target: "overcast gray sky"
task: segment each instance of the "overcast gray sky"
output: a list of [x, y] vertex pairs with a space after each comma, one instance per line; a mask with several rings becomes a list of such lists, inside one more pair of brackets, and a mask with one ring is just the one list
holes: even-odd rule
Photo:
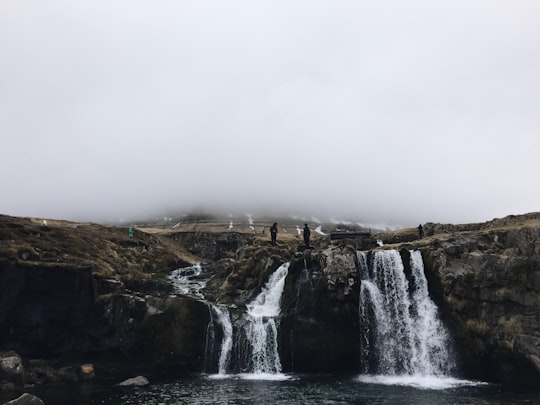
[[294, 214], [349, 218], [403, 225], [429, 221], [463, 223], [540, 210], [540, 4], [537, 0], [367, 1], [273, 1], [0, 0], [0, 214], [94, 220], [142, 216], [155, 211], [217, 206], [227, 210], [279, 209]]

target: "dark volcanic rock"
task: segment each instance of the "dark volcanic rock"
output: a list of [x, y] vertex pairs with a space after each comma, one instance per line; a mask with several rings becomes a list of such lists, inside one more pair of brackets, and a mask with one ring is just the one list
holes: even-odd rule
[[171, 298], [164, 301], [158, 299], [152, 304], [156, 305], [145, 317], [137, 333], [137, 349], [149, 356], [153, 363], [166, 369], [176, 369], [180, 371], [201, 371], [204, 363], [204, 355], [207, 327], [210, 319], [208, 304], [187, 297]]
[[429, 245], [422, 247], [426, 270], [430, 283], [430, 291], [440, 306], [445, 317], [452, 327], [461, 355], [462, 369], [484, 378], [518, 384], [540, 386], [540, 226], [518, 226], [484, 230], [472, 233], [452, 234], [433, 239]]
[[213, 301], [222, 303], [233, 304], [239, 306], [243, 306], [257, 295], [268, 280], [270, 274], [285, 262], [289, 261], [291, 256], [289, 251], [285, 249], [281, 249], [268, 245], [254, 245], [240, 248], [237, 252], [237, 256], [236, 260], [230, 259], [222, 259], [209, 266], [210, 271], [215, 275], [209, 282], [205, 291], [206, 296]]
[[7, 352], [9, 353], [0, 354], [0, 381], [4, 381], [9, 382], [13, 384], [13, 386], [23, 386], [25, 381], [24, 367], [22, 360], [18, 354], [14, 352]]
[[178, 232], [170, 235], [170, 237], [186, 248], [190, 253], [207, 260], [216, 261], [223, 258], [231, 257], [235, 257], [237, 250], [250, 244], [253, 239], [252, 235], [247, 235], [235, 232], [223, 232], [218, 234], [207, 232]]
[[7, 405], [44, 405], [44, 402], [39, 398], [33, 395], [28, 393], [24, 393], [19, 397], [8, 402], [4, 404]]
[[312, 256], [308, 250], [304, 257], [293, 260], [290, 266], [282, 302], [282, 317], [280, 333], [281, 356], [284, 369], [288, 371], [305, 372], [349, 372], [358, 370], [360, 358], [359, 349], [360, 334], [358, 308], [359, 282], [356, 259], [356, 251], [349, 247], [336, 246], [320, 252]]
[[54, 353], [56, 347], [64, 351], [77, 342], [75, 338], [87, 321], [93, 298], [93, 289], [92, 276], [88, 269], [74, 269], [58, 265], [39, 267], [28, 265], [17, 266], [4, 264], [0, 269], [0, 324], [5, 332], [0, 338], [0, 345], [9, 346], [21, 353], [30, 355]]
[[[207, 305], [191, 298], [164, 298], [171, 290], [171, 286], [158, 271], [166, 273], [185, 262], [182, 258], [185, 251], [174, 242], [135, 232], [135, 238], [129, 241], [123, 229], [65, 223], [45, 226], [26, 219], [0, 217], [0, 350], [14, 350], [25, 359], [44, 359], [27, 361], [27, 368], [24, 375], [29, 383], [78, 381], [84, 378], [79, 369], [81, 362], [94, 362], [97, 376], [116, 368], [113, 363], [134, 364], [133, 368], [153, 369], [165, 372], [167, 368], [182, 369], [186, 371], [200, 370], [208, 314]], [[11, 382], [13, 378], [0, 371], [0, 381]], [[15, 384], [22, 385], [22, 376]], [[63, 359], [64, 365], [57, 364], [59, 359]], [[111, 367], [101, 368], [105, 362]]]

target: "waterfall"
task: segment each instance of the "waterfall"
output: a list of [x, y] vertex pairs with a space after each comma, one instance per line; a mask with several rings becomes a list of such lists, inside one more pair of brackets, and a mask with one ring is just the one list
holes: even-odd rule
[[199, 279], [203, 271], [202, 267], [200, 263], [193, 264], [194, 265], [172, 271], [168, 278], [172, 282], [175, 294], [182, 295], [191, 295], [200, 298], [204, 298], [204, 297], [201, 291], [206, 286], [206, 281]]
[[289, 263], [285, 263], [276, 270], [270, 277], [262, 291], [252, 302], [247, 305], [245, 332], [251, 351], [250, 371], [255, 374], [279, 374], [281, 371], [281, 364], [278, 351], [278, 326], [280, 311], [280, 302], [285, 283], [285, 279], [288, 273]]
[[[207, 370], [215, 369], [216, 359], [218, 363], [218, 375], [212, 375], [212, 378], [223, 378], [230, 372], [235, 373], [240, 372], [243, 378], [281, 379], [286, 378], [281, 372], [281, 364], [278, 349], [278, 333], [280, 310], [280, 302], [285, 284], [285, 279], [288, 273], [289, 263], [285, 263], [272, 274], [262, 290], [253, 301], [246, 305], [247, 311], [240, 317], [236, 313], [233, 324], [228, 308], [222, 305], [210, 304], [211, 316], [207, 337]], [[220, 350], [218, 345], [219, 339], [221, 340]], [[219, 360], [217, 356], [217, 349], [219, 353]]]
[[450, 372], [454, 365], [448, 349], [449, 343], [449, 336], [444, 326], [438, 318], [438, 309], [429, 296], [428, 285], [425, 276], [423, 263], [421, 255], [419, 251], [411, 251], [411, 257], [410, 261], [413, 279], [415, 284], [415, 290], [413, 294], [413, 300], [416, 304], [418, 313], [416, 320], [415, 328], [420, 336], [417, 343], [418, 347], [418, 355], [416, 368], [423, 374], [433, 375], [446, 374]]
[[230, 362], [232, 346], [233, 342], [233, 329], [229, 312], [227, 308], [223, 306], [212, 305], [212, 309], [217, 317], [216, 322], [221, 326], [223, 331], [223, 335], [218, 365], [218, 373], [221, 375], [226, 374]]
[[400, 254], [395, 250], [373, 252], [369, 261], [366, 252], [358, 252], [358, 259], [360, 267], [361, 283], [359, 310], [361, 326], [361, 337], [362, 373], [389, 375], [431, 375], [440, 376], [447, 375], [454, 365], [448, 351], [448, 335], [438, 316], [437, 308], [430, 298], [420, 252], [410, 251], [410, 277], [406, 276]]

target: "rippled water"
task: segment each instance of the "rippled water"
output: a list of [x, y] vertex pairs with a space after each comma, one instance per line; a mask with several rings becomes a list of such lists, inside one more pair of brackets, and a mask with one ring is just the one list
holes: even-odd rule
[[355, 404], [537, 404], [540, 392], [512, 390], [504, 386], [452, 379], [445, 379], [409, 377], [361, 376], [340, 377], [329, 375], [288, 375], [280, 374], [278, 379], [267, 380], [255, 375], [223, 376], [208, 376], [194, 375], [171, 381], [156, 383], [140, 388], [123, 388], [93, 384], [34, 389], [33, 392], [44, 400], [46, 404], [147, 404], [151, 405], [168, 404]]

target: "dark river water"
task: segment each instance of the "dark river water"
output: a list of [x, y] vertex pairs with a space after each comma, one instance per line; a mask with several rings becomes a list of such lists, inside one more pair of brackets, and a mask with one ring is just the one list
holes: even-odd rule
[[[252, 375], [242, 376], [215, 376], [193, 375], [170, 381], [164, 381], [137, 388], [124, 388], [116, 387], [112, 384], [95, 383], [50, 387], [37, 387], [27, 390], [42, 398], [47, 405], [78, 404], [287, 404], [295, 403], [300, 404], [540, 404], [540, 392], [516, 390], [499, 385], [453, 379], [449, 378], [439, 379], [432, 377], [369, 377], [322, 375], [287, 375], [269, 376], [267, 380]], [[11, 398], [1, 398], [5, 401]]]

